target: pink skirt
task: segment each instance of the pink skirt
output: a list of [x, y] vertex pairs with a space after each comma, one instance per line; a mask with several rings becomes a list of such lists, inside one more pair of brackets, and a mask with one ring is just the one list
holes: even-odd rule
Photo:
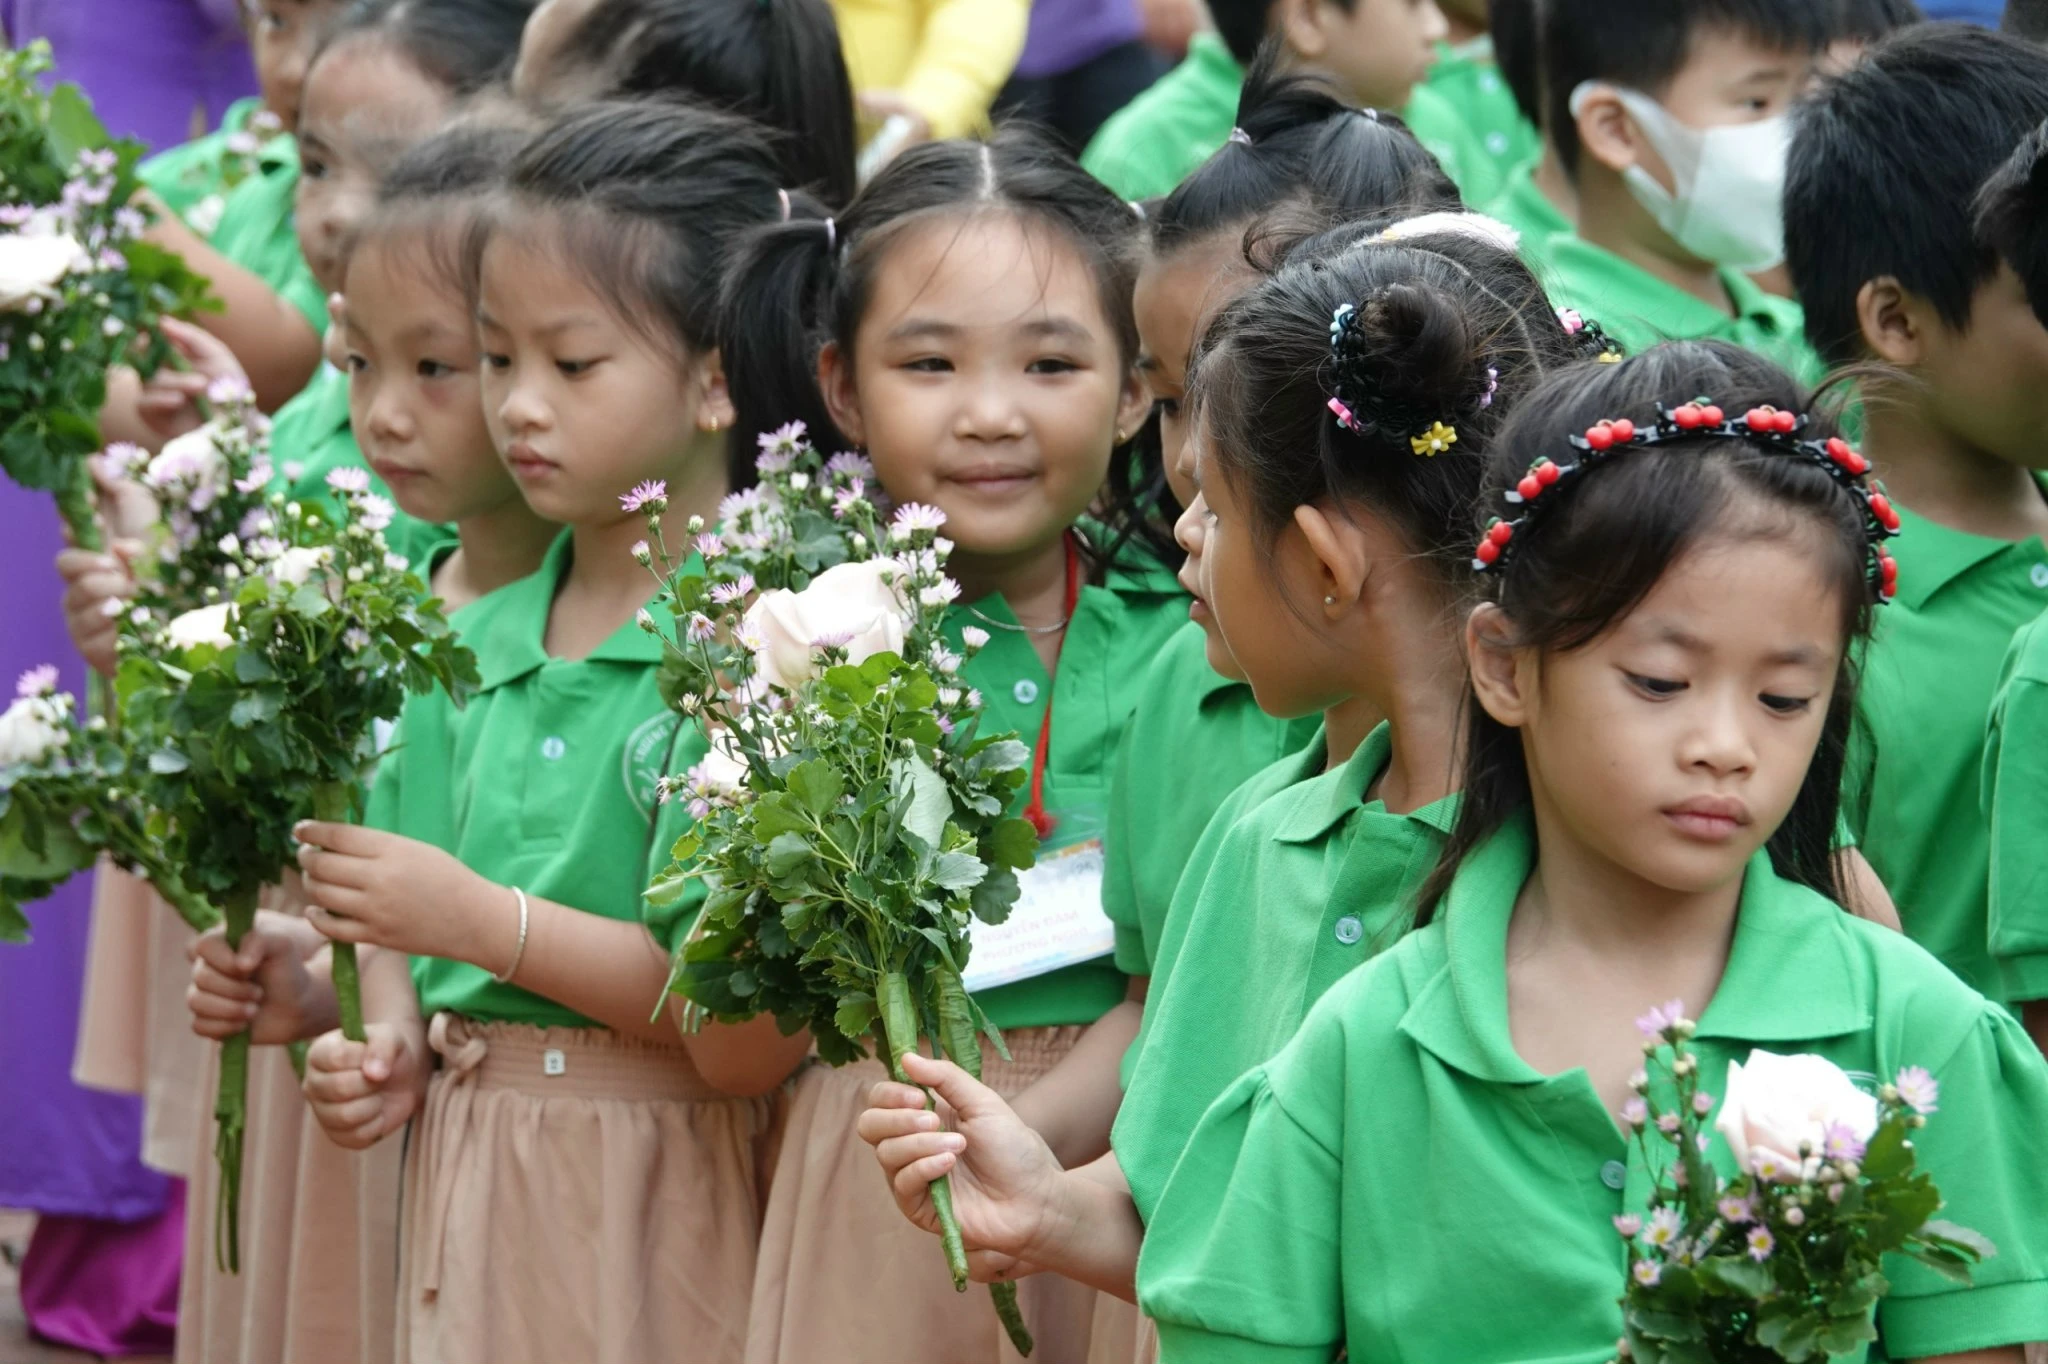
[[[797, 1079], [768, 1202], [749, 1324], [746, 1364], [1017, 1364], [985, 1286], [955, 1292], [938, 1239], [909, 1223], [897, 1208], [871, 1148], [854, 1132], [872, 1086], [887, 1075], [881, 1063], [869, 1060], [839, 1069], [811, 1065]], [[1054, 1275], [1037, 1275], [1018, 1283], [1020, 1304], [1037, 1343], [1033, 1364], [1086, 1364], [1096, 1291]], [[1006, 1098], [1022, 1091], [1067, 1055], [1085, 1028], [1018, 1029], [1004, 1035], [1014, 1060], [985, 1055], [984, 1080]]]
[[1156, 1364], [1158, 1357], [1158, 1340], [1156, 1324], [1142, 1314], [1137, 1306], [1108, 1293], [1098, 1293], [1091, 1334], [1089, 1364]]
[[404, 1176], [397, 1358], [404, 1364], [739, 1364], [759, 1233], [756, 1145], [767, 1125], [768, 1101], [724, 1098], [707, 1087], [681, 1047], [646, 1043], [605, 1030], [474, 1023], [444, 1012], [433, 1019], [429, 1037], [442, 1062], [411, 1136]]

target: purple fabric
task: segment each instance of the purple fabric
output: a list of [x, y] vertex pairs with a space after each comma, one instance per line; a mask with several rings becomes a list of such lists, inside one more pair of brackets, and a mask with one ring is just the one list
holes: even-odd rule
[[1134, 0], [1035, 0], [1031, 7], [1026, 44], [1013, 74], [1028, 80], [1067, 72], [1106, 51], [1142, 36], [1142, 23]]
[[206, 128], [216, 126], [229, 103], [256, 91], [251, 58], [229, 0], [0, 0], [0, 16], [12, 41], [18, 45], [39, 37], [50, 41], [58, 79], [77, 82], [93, 100], [99, 116], [113, 134], [138, 137], [155, 151], [169, 148], [192, 138], [195, 110], [203, 107]]
[[[90, 879], [82, 876], [28, 911], [35, 935], [30, 946], [0, 945], [0, 1205], [59, 1215], [138, 1221], [161, 1213], [168, 1193], [167, 1180], [139, 1163], [141, 1105], [138, 1098], [90, 1092], [71, 1083], [70, 1073], [82, 988], [92, 894]], [[0, 700], [12, 699], [14, 679], [25, 669], [47, 661], [61, 664], [67, 689], [83, 696], [84, 668], [69, 643], [60, 611], [60, 581], [52, 564], [62, 539], [49, 495], [26, 492], [0, 478]]]
[[184, 1219], [184, 1184], [173, 1180], [170, 1204], [157, 1216], [133, 1225], [93, 1219], [43, 1217], [37, 1223], [19, 1271], [20, 1294], [27, 1323], [35, 1336], [90, 1354], [110, 1357], [171, 1354], [174, 1346]]

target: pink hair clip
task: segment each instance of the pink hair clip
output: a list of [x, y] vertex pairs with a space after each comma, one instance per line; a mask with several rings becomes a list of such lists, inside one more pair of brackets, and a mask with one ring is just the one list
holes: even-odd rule
[[1358, 430], [1358, 423], [1352, 411], [1338, 397], [1331, 397], [1326, 405], [1334, 415], [1340, 427], [1354, 432]]

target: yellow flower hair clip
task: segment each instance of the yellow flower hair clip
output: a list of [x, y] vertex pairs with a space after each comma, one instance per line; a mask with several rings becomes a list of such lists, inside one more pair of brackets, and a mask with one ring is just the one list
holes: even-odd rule
[[1459, 439], [1455, 428], [1438, 421], [1423, 435], [1411, 437], [1411, 448], [1416, 456], [1431, 457], [1446, 450]]

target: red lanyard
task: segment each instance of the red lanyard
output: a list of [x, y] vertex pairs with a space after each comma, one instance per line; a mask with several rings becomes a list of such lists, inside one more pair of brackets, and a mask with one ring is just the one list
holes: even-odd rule
[[[1053, 688], [1049, 688], [1046, 706], [1034, 752], [1030, 784], [1030, 798], [1022, 816], [1034, 826], [1042, 842], [1054, 831], [1057, 821], [1044, 807], [1043, 789], [1052, 733], [1053, 715]], [[1073, 534], [1069, 532], [1065, 538], [1066, 566], [1064, 617], [1069, 629], [1077, 606], [1082, 581], [1081, 560]]]

